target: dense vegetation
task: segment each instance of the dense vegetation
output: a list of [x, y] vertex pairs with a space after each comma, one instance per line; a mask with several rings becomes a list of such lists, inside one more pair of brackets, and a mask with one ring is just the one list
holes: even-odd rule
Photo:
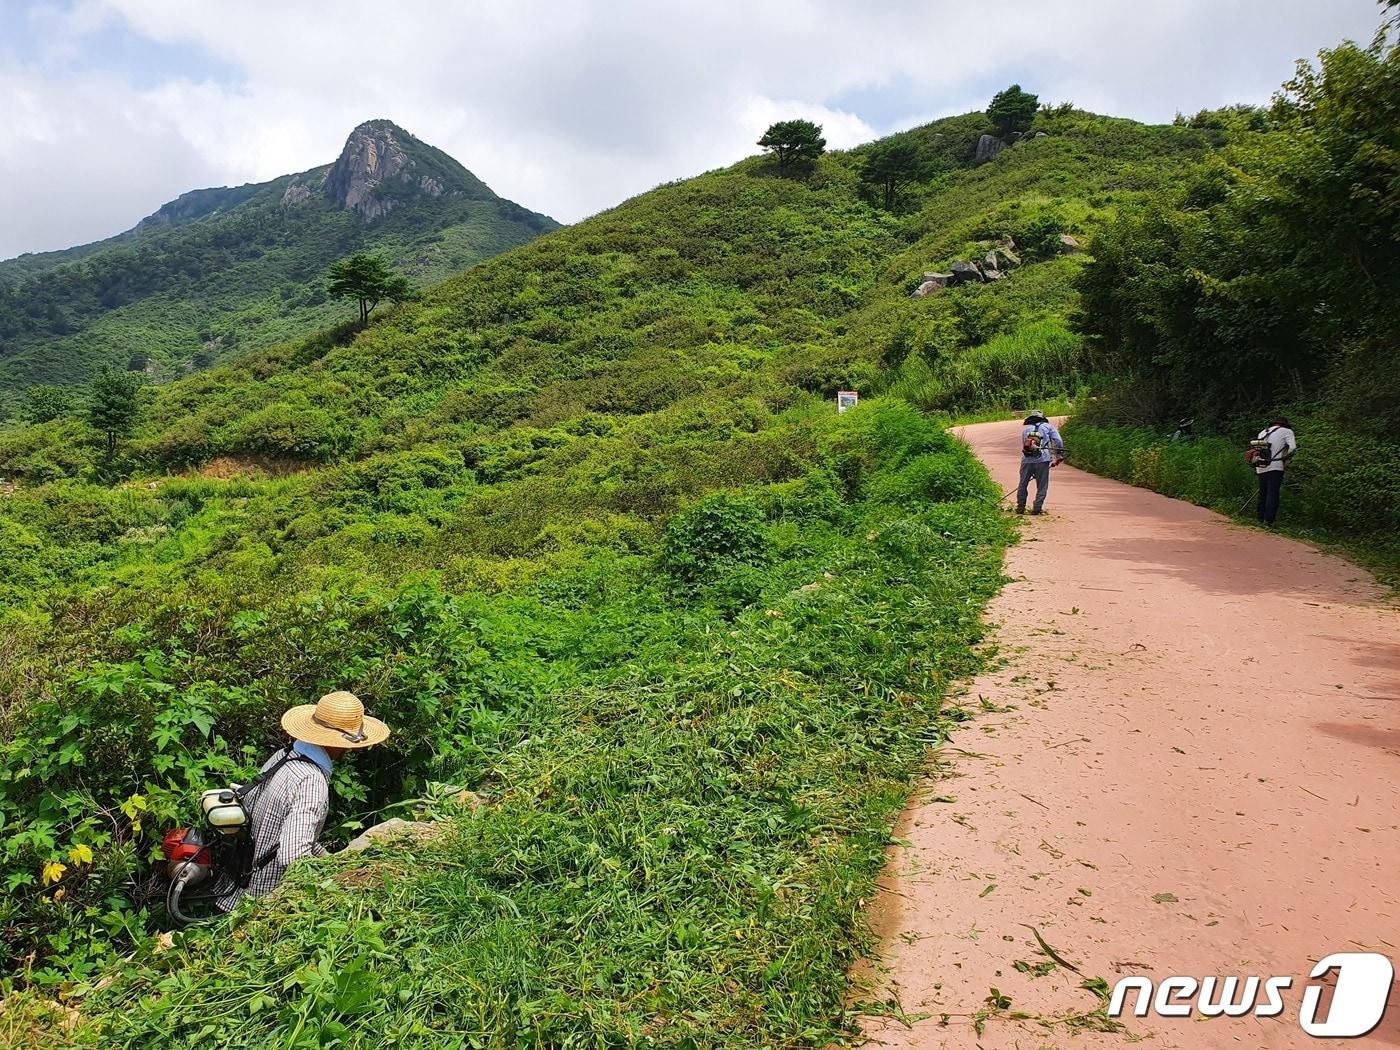
[[[1094, 260], [1080, 274], [1081, 322], [1102, 382], [1099, 400], [1082, 405], [1071, 437], [1076, 463], [1232, 511], [1250, 490], [1253, 476], [1238, 463], [1245, 441], [1282, 411], [1299, 434], [1301, 452], [1289, 470], [1282, 521], [1311, 535], [1357, 545], [1392, 576], [1400, 569], [1400, 477], [1393, 467], [1393, 438], [1400, 426], [1400, 48], [1382, 35], [1369, 48], [1349, 44], [1323, 53], [1318, 67], [1303, 64], [1268, 109], [1241, 108], [1200, 115], [1192, 121], [1227, 138], [1226, 147], [1183, 171], [1178, 183], [1123, 209], [1092, 241]], [[1169, 450], [1159, 447], [1179, 417], [1194, 416], [1203, 438]]]
[[[79, 1004], [78, 1041], [156, 1046], [193, 1035], [208, 1045], [383, 1045], [572, 1043], [818, 1043], [840, 1029], [845, 976], [891, 819], [928, 742], [939, 738], [947, 683], [971, 671], [981, 605], [997, 583], [1004, 530], [987, 477], [923, 410], [985, 409], [1065, 394], [1087, 378], [1083, 343], [1067, 322], [1082, 256], [1062, 253], [1061, 233], [1085, 235], [1211, 149], [1211, 131], [1147, 127], [1058, 107], [1035, 115], [1038, 130], [983, 166], [971, 163], [986, 115], [951, 118], [895, 138], [916, 148], [920, 174], [889, 196], [865, 177], [867, 149], [785, 168], [766, 157], [651, 192], [576, 227], [555, 232], [375, 315], [365, 330], [334, 329], [144, 392], [134, 427], [113, 449], [78, 411], [0, 432], [0, 475], [12, 479], [0, 517], [0, 644], [11, 656], [0, 669], [0, 925], [15, 961], [8, 1024], [53, 1039], [47, 1001]], [[138, 875], [162, 827], [187, 813], [194, 789], [247, 771], [273, 742], [280, 710], [334, 686], [353, 688], [397, 728], [389, 746], [336, 770], [336, 837], [402, 797], [449, 799], [460, 784], [492, 799], [420, 854], [308, 867], [289, 891], [167, 954], [153, 953]], [[921, 275], [1011, 237], [1024, 263], [1002, 280], [911, 299]], [[830, 395], [857, 387], [864, 403], [838, 418]], [[112, 985], [98, 979], [135, 944], [137, 955]]]
[[526, 241], [558, 224], [498, 196], [453, 159], [396, 128], [392, 129], [413, 159], [415, 176], [434, 180], [443, 193], [437, 197], [409, 187], [381, 188], [381, 196], [392, 193], [394, 208], [369, 222], [324, 193], [319, 185], [331, 166], [257, 185], [193, 191], [170, 203], [129, 232], [96, 244], [0, 262], [0, 420], [16, 411], [26, 386], [80, 383], [105, 367], [146, 372], [164, 380], [344, 319], [346, 311], [328, 298], [323, 276], [329, 263], [360, 250], [378, 250], [417, 285], [433, 282]]

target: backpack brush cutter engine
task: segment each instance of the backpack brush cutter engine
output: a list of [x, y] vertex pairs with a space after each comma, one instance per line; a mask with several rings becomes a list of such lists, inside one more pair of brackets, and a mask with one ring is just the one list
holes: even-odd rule
[[[162, 851], [166, 859], [165, 874], [170, 879], [165, 901], [168, 915], [180, 927], [207, 920], [216, 912], [215, 898], [235, 887], [246, 889], [254, 873], [272, 860], [276, 853], [275, 847], [262, 857], [255, 858], [251, 816], [253, 796], [289, 761], [298, 757], [289, 746], [280, 759], [246, 785], [207, 790], [200, 796], [200, 806], [204, 820], [204, 828], [173, 828], [163, 838]], [[200, 904], [201, 915], [189, 914], [182, 905]]]
[[170, 881], [166, 894], [166, 906], [169, 916], [181, 927], [205, 920], [208, 915], [194, 916], [181, 909], [182, 903], [211, 903], [222, 874], [228, 873], [236, 866], [236, 856], [246, 850], [241, 840], [249, 838], [248, 817], [237, 789], [214, 789], [201, 795], [201, 807], [205, 820], [205, 828], [175, 828], [164, 834], [162, 851], [166, 859], [165, 872]]

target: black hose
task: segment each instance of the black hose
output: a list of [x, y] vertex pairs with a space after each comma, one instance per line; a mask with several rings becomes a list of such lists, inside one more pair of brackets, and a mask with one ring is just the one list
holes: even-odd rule
[[181, 928], [203, 921], [198, 918], [187, 915], [179, 909], [180, 899], [189, 883], [190, 878], [198, 871], [198, 867], [192, 868], [193, 860], [186, 860], [181, 864], [172, 878], [166, 896], [166, 904], [167, 912]]

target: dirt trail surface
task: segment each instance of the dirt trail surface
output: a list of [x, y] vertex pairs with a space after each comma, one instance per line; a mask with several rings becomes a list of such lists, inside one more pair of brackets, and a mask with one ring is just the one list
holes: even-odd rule
[[[904, 819], [872, 917], [883, 944], [873, 999], [896, 999], [906, 1018], [869, 1017], [865, 1028], [875, 1046], [1021, 1048], [1120, 1046], [1147, 1035], [1155, 1048], [1400, 1047], [1400, 996], [1393, 985], [1386, 1017], [1371, 1035], [1357, 1040], [1314, 1039], [1298, 1023], [1299, 1003], [1313, 963], [1332, 952], [1376, 951], [1400, 964], [1400, 617], [1365, 571], [1294, 541], [1245, 528], [1195, 506], [1062, 466], [1053, 471], [1046, 516], [1024, 518], [1023, 539], [1007, 556], [1008, 585], [989, 610], [1007, 665], [973, 682], [966, 706], [990, 708], [958, 734]], [[1159, 980], [1172, 975], [1292, 975], [1279, 1018], [1127, 1018], [1124, 1032], [1085, 1031], [1082, 1022], [1041, 1023], [1092, 1011], [1097, 1004], [1080, 980], [1132, 973]], [[992, 423], [959, 431], [1005, 489], [1017, 480], [1020, 423]], [[1081, 974], [1050, 964], [1028, 926]], [[992, 988], [1011, 1000], [1009, 1009], [989, 1011]]]

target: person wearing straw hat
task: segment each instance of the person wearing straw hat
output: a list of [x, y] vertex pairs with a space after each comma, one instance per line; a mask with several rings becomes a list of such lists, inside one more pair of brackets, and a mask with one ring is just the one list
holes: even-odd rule
[[1022, 456], [1016, 498], [1016, 514], [1025, 514], [1030, 481], [1035, 480], [1036, 492], [1031, 512], [1034, 516], [1042, 514], [1049, 486], [1051, 469], [1064, 461], [1064, 444], [1058, 430], [1040, 410], [1035, 409], [1025, 418], [1022, 433]]
[[292, 741], [263, 764], [261, 774], [266, 774], [252, 803], [253, 871], [246, 889], [231, 885], [216, 900], [223, 911], [231, 909], [244, 894], [256, 897], [269, 893], [279, 885], [291, 863], [303, 857], [325, 856], [328, 851], [318, 842], [329, 808], [329, 782], [334, 763], [351, 751], [375, 746], [387, 739], [391, 731], [384, 722], [366, 715], [361, 700], [349, 691], [335, 691], [320, 698], [317, 703], [295, 706], [284, 713], [280, 722]]

